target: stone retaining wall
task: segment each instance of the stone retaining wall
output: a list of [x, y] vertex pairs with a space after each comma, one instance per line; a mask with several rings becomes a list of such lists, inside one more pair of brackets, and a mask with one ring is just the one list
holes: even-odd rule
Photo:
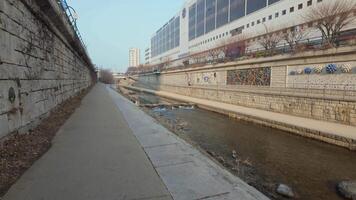
[[[147, 74], [136, 77], [138, 80], [137, 85], [141, 87], [172, 92], [183, 95], [238, 105], [298, 116], [356, 126], [356, 86], [356, 47], [345, 47], [347, 48], [333, 49], [323, 51], [307, 52], [296, 55], [284, 55], [273, 57], [242, 61], [231, 63], [212, 65], [197, 69], [189, 69], [177, 71], [165, 72], [159, 75], [155, 74]], [[330, 63], [334, 63], [338, 66], [348, 65], [351, 70], [345, 72], [340, 70], [330, 73], [326, 72], [326, 66]], [[303, 72], [307, 68], [313, 69], [322, 66], [322, 71], [306, 73]]]
[[78, 41], [75, 33], [71, 28], [67, 19], [58, 4], [56, 0], [1, 0], [0, 3], [0, 137], [17, 130], [24, 130], [36, 124], [39, 120], [47, 115], [49, 111], [65, 100], [75, 95], [92, 84], [95, 77], [93, 67], [84, 49]]

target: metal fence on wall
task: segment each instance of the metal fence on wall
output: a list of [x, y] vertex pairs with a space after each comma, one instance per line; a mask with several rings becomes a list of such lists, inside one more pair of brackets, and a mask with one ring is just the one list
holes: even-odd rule
[[85, 50], [86, 52], [86, 46], [84, 42], [77, 26], [77, 14], [74, 9], [70, 6], [68, 4], [66, 1], [67, 0], [57, 0], [58, 4], [60, 5], [64, 12], [67, 16], [70, 23], [73, 29], [81, 43]]

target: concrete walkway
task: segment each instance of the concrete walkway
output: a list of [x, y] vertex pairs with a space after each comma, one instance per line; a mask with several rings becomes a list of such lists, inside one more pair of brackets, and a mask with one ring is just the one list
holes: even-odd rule
[[50, 150], [27, 171], [5, 196], [3, 200], [117, 200], [150, 199], [169, 200], [171, 196], [160, 178], [117, 107], [111, 99], [103, 85], [97, 85], [84, 99], [81, 106], [70, 118], [58, 133]]
[[107, 88], [103, 85], [96, 85], [84, 100], [81, 106], [71, 117], [58, 133], [50, 150], [27, 171], [5, 196], [3, 200], [129, 200], [158, 199], [193, 200], [202, 199], [215, 200], [219, 199], [244, 200], [256, 199], [261, 200], [267, 199], [264, 195], [231, 174], [160, 125], [130, 102], [111, 89]]
[[[194, 103], [201, 106], [211, 108], [215, 110], [220, 110], [224, 112], [237, 114], [250, 117], [276, 125], [281, 125], [296, 131], [303, 135], [326, 142], [346, 147], [353, 150], [356, 150], [356, 127], [324, 121], [317, 120], [273, 112], [240, 106], [219, 102], [191, 97], [168, 92], [162, 91], [158, 91], [135, 87], [129, 86], [125, 86], [126, 88], [137, 91], [144, 92], [167, 98], [173, 99], [185, 102]], [[308, 135], [303, 132], [309, 132], [314, 133]]]

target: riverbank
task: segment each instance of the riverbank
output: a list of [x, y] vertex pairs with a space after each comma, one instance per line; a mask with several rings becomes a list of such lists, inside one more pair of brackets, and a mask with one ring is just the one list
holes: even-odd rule
[[147, 89], [130, 86], [122, 86], [130, 90], [152, 94], [166, 98], [172, 99], [184, 102], [192, 103], [196, 104], [200, 107], [209, 110], [227, 115], [231, 117], [247, 121], [290, 132], [299, 135], [343, 147], [347, 148], [351, 150], [356, 150], [356, 127], [340, 124], [316, 120], [288, 115], [250, 108], [202, 99], [195, 98], [163, 91], [158, 91]]
[[216, 163], [205, 154], [197, 151], [195, 147], [183, 140], [172, 132], [168, 130], [151, 117], [145, 113], [127, 99], [119, 94], [114, 90], [108, 89], [113, 100], [123, 115], [135, 136], [140, 143], [147, 155], [150, 159], [155, 169], [172, 195], [173, 199], [180, 200], [203, 199], [229, 199], [233, 200], [238, 199], [269, 199], [260, 192], [229, 172], [223, 167]]
[[327, 199], [338, 200], [342, 199], [337, 193], [337, 185], [340, 181], [356, 179], [356, 174], [353, 170], [356, 166], [355, 152], [315, 140], [311, 140], [279, 130], [239, 120], [232, 119], [220, 114], [196, 108], [185, 107], [163, 106], [169, 103], [175, 105], [180, 102], [145, 93], [135, 92], [123, 89], [124, 93], [137, 105], [149, 104], [156, 105], [163, 105], [152, 109], [145, 107], [141, 108], [163, 125], [182, 138], [212, 157], [231, 172], [272, 199], [285, 199], [275, 192], [277, 187], [280, 183], [286, 184], [292, 188], [297, 199]]

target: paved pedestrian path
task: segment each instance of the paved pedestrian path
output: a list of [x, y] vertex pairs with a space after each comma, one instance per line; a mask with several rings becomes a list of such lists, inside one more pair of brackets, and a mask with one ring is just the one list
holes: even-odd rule
[[81, 105], [61, 129], [54, 140], [51, 149], [27, 171], [5, 196], [3, 200], [133, 200], [150, 199], [169, 200], [171, 196], [160, 178], [120, 112], [103, 85], [96, 85], [84, 99]]
[[54, 140], [52, 148], [27, 171], [5, 196], [3, 200], [148, 200], [152, 199], [163, 200], [169, 199], [182, 200], [192, 200], [205, 199], [212, 200], [229, 199], [234, 200], [238, 199], [245, 200], [255, 199], [262, 200], [267, 199], [264, 195], [231, 174], [204, 155], [157, 123], [149, 116], [140, 110], [136, 106], [113, 90], [99, 83], [84, 99], [82, 104], [61, 129]]

